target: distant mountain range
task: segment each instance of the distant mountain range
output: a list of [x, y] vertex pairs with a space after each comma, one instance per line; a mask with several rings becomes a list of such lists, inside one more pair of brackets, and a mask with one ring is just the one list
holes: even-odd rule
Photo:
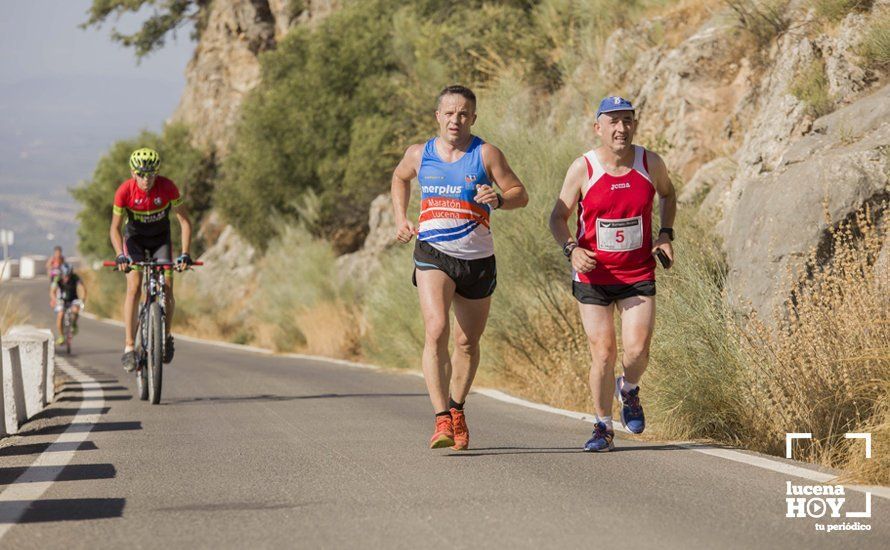
[[[12, 83], [0, 83], [0, 228], [16, 231], [15, 254], [44, 253], [57, 242], [73, 253], [76, 241], [76, 205], [67, 190], [90, 176], [98, 159], [114, 141], [133, 136], [143, 129], [159, 130], [178, 104], [182, 84], [172, 79], [168, 81], [108, 76], [75, 75], [67, 76], [32, 78]], [[54, 239], [46, 239], [49, 232]]]

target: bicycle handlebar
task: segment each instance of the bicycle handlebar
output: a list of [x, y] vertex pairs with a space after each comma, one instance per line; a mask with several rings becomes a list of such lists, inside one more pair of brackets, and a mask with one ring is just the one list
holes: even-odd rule
[[[130, 262], [129, 265], [147, 267], [159, 267], [168, 268], [175, 267], [176, 263], [167, 261], [161, 262], [153, 259], [153, 260]], [[114, 261], [103, 261], [102, 265], [106, 267], [116, 267], [117, 263]], [[205, 264], [201, 261], [194, 261], [190, 266], [202, 266]]]

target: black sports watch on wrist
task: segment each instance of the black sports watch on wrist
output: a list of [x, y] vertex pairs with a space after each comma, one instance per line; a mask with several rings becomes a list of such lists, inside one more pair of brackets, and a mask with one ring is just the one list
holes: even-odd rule
[[578, 247], [577, 243], [569, 239], [563, 246], [563, 253], [565, 257], [570, 259], [572, 254], [573, 250]]
[[503, 206], [504, 202], [503, 196], [498, 193], [496, 193], [497, 200], [497, 204], [495, 208], [495, 209], [499, 209]]
[[659, 230], [659, 236], [663, 233], [668, 235], [670, 241], [674, 241], [675, 237], [673, 228], [669, 228], [663, 227]]

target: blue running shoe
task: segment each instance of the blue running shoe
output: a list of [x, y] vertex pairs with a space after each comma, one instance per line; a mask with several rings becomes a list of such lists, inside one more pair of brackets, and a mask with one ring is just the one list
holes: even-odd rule
[[625, 377], [621, 376], [616, 381], [616, 397], [621, 405], [621, 411], [620, 418], [623, 426], [632, 433], [639, 434], [643, 432], [645, 428], [645, 419], [643, 409], [640, 403], [639, 396], [639, 387], [628, 392], [620, 391]]
[[614, 449], [613, 439], [614, 437], [614, 431], [607, 428], [603, 422], [597, 422], [593, 431], [592, 436], [585, 444], [583, 450], [589, 452], [605, 452]]

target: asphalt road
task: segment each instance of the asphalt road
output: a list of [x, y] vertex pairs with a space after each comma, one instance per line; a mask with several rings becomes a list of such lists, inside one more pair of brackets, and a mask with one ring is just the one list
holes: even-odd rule
[[[0, 540], [2, 548], [226, 547], [545, 548], [621, 546], [672, 548], [887, 548], [890, 544], [890, 507], [886, 498], [872, 496], [872, 517], [854, 520], [871, 526], [871, 531], [821, 532], [815, 524], [853, 523], [851, 519], [786, 518], [786, 482], [813, 484], [805, 480], [667, 444], [644, 443], [618, 436], [615, 453], [587, 454], [579, 450], [592, 426], [584, 422], [471, 394], [467, 405], [472, 450], [460, 453], [426, 448], [434, 423], [422, 380], [415, 376], [228, 349], [178, 340], [175, 360], [165, 371], [162, 403], [154, 407], [135, 398], [135, 379], [119, 367], [123, 329], [83, 318], [71, 363], [97, 383], [66, 382], [55, 403], [25, 428], [27, 433], [0, 441], [0, 492], [46, 480], [39, 462], [25, 478], [19, 477], [41, 457], [74, 450], [72, 459], [36, 502], [0, 502], [0, 526], [8, 529]], [[0, 285], [0, 293], [17, 293], [27, 302], [34, 325], [49, 325], [44, 282], [14, 282]], [[847, 490], [845, 509], [864, 510], [864, 494]], [[64, 431], [78, 438], [48, 447]], [[70, 423], [78, 412], [97, 421]]]

